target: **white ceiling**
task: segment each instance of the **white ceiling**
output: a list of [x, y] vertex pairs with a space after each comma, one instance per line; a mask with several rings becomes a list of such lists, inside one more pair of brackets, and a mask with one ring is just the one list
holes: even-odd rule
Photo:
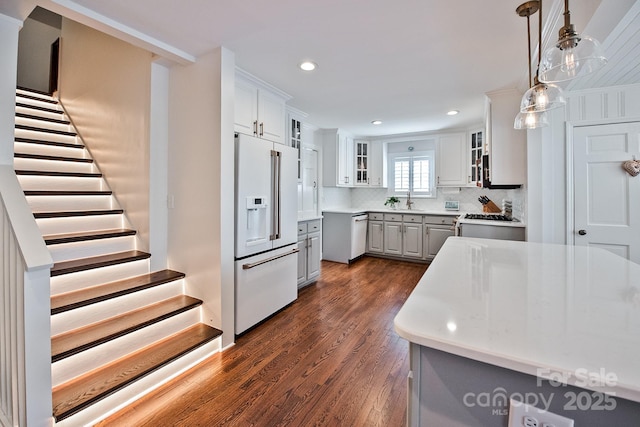
[[[89, 12], [104, 22], [113, 20], [187, 55], [197, 56], [222, 45], [234, 52], [237, 65], [291, 95], [290, 105], [308, 113], [308, 122], [320, 127], [339, 127], [358, 135], [378, 135], [467, 127], [482, 124], [484, 110], [484, 94], [490, 91], [516, 87], [527, 89], [526, 19], [518, 16], [514, 9], [525, 0], [277, 0], [261, 1], [199, 0], [8, 0], [12, 3], [33, 3], [57, 11], [60, 7]], [[589, 22], [596, 9], [617, 11], [614, 16], [623, 15], [636, 0], [573, 0], [572, 19], [579, 31]], [[544, 0], [546, 26], [560, 24], [548, 11], [560, 11], [562, 0]], [[319, 65], [313, 73], [303, 72], [296, 67], [302, 60], [312, 60]], [[449, 109], [461, 110], [457, 116], [446, 116]], [[556, 28], [549, 27], [550, 39], [557, 37]], [[383, 120], [383, 125], [375, 126], [369, 122], [375, 119]], [[602, 31], [608, 34], [615, 21]], [[536, 14], [532, 22], [535, 39]], [[9, 7], [4, 0], [0, 12]]]

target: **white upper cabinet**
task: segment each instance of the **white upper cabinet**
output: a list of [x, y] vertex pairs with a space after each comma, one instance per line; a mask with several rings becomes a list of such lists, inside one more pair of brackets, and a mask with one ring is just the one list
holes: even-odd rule
[[378, 188], [387, 186], [386, 166], [386, 155], [385, 144], [381, 141], [355, 140], [354, 144], [355, 148], [354, 157], [355, 161], [354, 168], [355, 187], [367, 187]]
[[486, 114], [487, 123], [486, 127], [487, 131], [486, 137], [488, 143], [490, 179], [492, 185], [520, 185], [526, 182], [526, 146], [527, 130], [514, 130], [514, 119], [519, 110], [522, 94], [514, 89], [487, 93]]
[[285, 103], [289, 96], [275, 88], [240, 70], [236, 70], [235, 93], [235, 105], [234, 128], [236, 132], [256, 136], [278, 143], [285, 144], [286, 132]]
[[352, 137], [337, 129], [321, 130], [323, 145], [323, 185], [330, 187], [353, 187], [354, 183], [354, 141]]
[[465, 133], [449, 134], [438, 136], [436, 171], [436, 185], [441, 187], [444, 186], [467, 186], [469, 180], [467, 170], [467, 156], [468, 152]]

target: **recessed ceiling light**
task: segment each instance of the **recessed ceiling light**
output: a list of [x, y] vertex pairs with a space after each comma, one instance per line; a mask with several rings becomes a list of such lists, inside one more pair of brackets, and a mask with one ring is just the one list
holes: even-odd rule
[[371, 123], [375, 125], [379, 125], [383, 123], [382, 122], [381, 120], [373, 120]]
[[317, 64], [313, 62], [309, 61], [304, 61], [306, 62], [302, 62], [299, 66], [302, 70], [307, 71], [312, 71], [316, 69], [317, 68]]
[[447, 115], [454, 116], [452, 115], [456, 115], [460, 112], [457, 110], [451, 110], [447, 112]]

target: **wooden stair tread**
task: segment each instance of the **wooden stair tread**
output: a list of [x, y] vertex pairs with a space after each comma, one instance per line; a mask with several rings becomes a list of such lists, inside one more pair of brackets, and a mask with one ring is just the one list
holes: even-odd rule
[[48, 245], [52, 245], [76, 242], [85, 241], [105, 239], [119, 237], [136, 235], [136, 231], [129, 229], [111, 229], [107, 230], [96, 230], [84, 232], [69, 233], [50, 235], [43, 236], [46, 244]]
[[51, 277], [99, 268], [114, 265], [140, 260], [147, 259], [151, 256], [149, 253], [134, 250], [130, 251], [122, 252], [99, 256], [77, 259], [55, 263], [51, 270]]
[[36, 115], [29, 114], [23, 113], [18, 113], [19, 112], [15, 113], [16, 118], [17, 117], [34, 120], [47, 122], [52, 123], [67, 125], [70, 125], [70, 121], [62, 119], [58, 119], [54, 118], [44, 117]]
[[59, 130], [52, 129], [42, 128], [35, 126], [31, 126], [16, 124], [15, 127], [17, 129], [31, 131], [47, 133], [62, 135], [75, 137], [77, 134], [76, 132]]
[[112, 191], [108, 190], [26, 190], [24, 192], [25, 196], [103, 196], [112, 195]]
[[222, 331], [203, 324], [198, 324], [110, 364], [54, 388], [53, 393], [53, 415], [56, 421], [66, 418], [119, 390], [136, 380], [166, 365], [187, 353], [211, 341], [221, 335]]
[[41, 111], [49, 113], [58, 114], [62, 115], [65, 113], [61, 110], [34, 105], [24, 103], [20, 102], [16, 102], [16, 107]]
[[202, 304], [201, 300], [185, 295], [179, 295], [108, 319], [54, 336], [51, 341], [52, 362], [56, 362], [70, 356], [145, 327], [189, 310]]
[[50, 141], [37, 139], [20, 137], [15, 137], [15, 142], [34, 144], [54, 146], [69, 148], [84, 149], [84, 145], [80, 143], [63, 142], [55, 141]]
[[101, 178], [103, 175], [100, 173], [74, 172], [47, 171], [29, 170], [15, 170], [16, 175], [42, 176], [61, 177], [72, 177], [95, 178]]
[[52, 315], [124, 295], [153, 287], [184, 278], [185, 274], [180, 272], [169, 270], [158, 271], [117, 281], [90, 287], [62, 294], [52, 296], [51, 301], [51, 311]]
[[51, 218], [76, 217], [87, 216], [110, 215], [117, 214], [121, 214], [125, 212], [121, 209], [114, 209], [110, 210], [94, 210], [72, 211], [62, 211], [40, 212], [34, 212], [34, 218], [38, 219]]
[[64, 161], [70, 162], [93, 163], [93, 159], [89, 158], [81, 158], [61, 156], [41, 155], [37, 154], [25, 153], [20, 153], [16, 152], [13, 157], [19, 158], [23, 158], [41, 160]]

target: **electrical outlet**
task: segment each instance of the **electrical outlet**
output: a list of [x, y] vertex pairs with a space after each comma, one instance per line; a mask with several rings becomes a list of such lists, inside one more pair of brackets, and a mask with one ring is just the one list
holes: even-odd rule
[[574, 427], [574, 420], [562, 416], [512, 399], [510, 399], [509, 420], [508, 427]]

